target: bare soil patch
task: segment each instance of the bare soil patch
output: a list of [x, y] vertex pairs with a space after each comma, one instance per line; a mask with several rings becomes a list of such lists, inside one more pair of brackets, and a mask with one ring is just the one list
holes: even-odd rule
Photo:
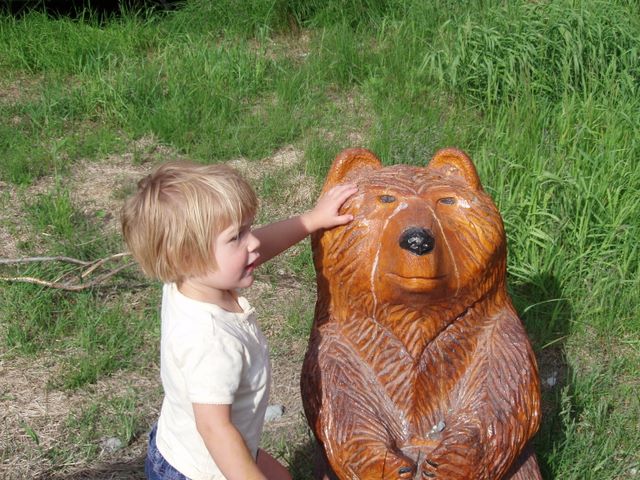
[[[42, 83], [42, 78], [35, 76], [28, 76], [14, 75], [10, 78], [3, 75], [3, 78], [0, 78], [0, 104], [12, 106], [29, 99], [33, 99], [39, 95], [38, 91]], [[19, 121], [19, 116], [14, 121]]]
[[9, 258], [16, 258], [19, 254], [18, 243], [26, 239], [27, 235], [26, 228], [23, 221], [22, 215], [22, 211], [19, 207], [20, 203], [17, 189], [11, 185], [0, 181], [0, 257]]

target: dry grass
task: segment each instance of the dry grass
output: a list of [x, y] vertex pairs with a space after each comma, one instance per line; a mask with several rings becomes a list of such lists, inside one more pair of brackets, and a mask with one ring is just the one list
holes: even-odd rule
[[[68, 418], [75, 412], [82, 410], [83, 406], [117, 397], [130, 390], [135, 390], [140, 401], [140, 409], [147, 417], [157, 412], [160, 396], [157, 387], [157, 371], [141, 372], [122, 372], [102, 380], [88, 389], [66, 392], [49, 387], [62, 367], [62, 356], [49, 356], [36, 358], [12, 358], [8, 360], [0, 360], [0, 376], [2, 387], [0, 395], [0, 418], [3, 434], [0, 438], [1, 479], [25, 479], [49, 474], [53, 471], [50, 452], [56, 449], [68, 448], [73, 451], [77, 446], [69, 445]], [[102, 452], [98, 458], [105, 463], [116, 460], [121, 461], [140, 457], [146, 448], [144, 436], [140, 436], [124, 449], [114, 453]], [[69, 462], [55, 465], [55, 472], [71, 472], [82, 467], [82, 462], [72, 457]]]

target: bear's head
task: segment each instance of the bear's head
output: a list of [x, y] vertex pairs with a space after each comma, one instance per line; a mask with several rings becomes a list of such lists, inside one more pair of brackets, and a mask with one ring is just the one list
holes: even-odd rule
[[[347, 225], [315, 234], [312, 239], [318, 283], [317, 322], [322, 323], [329, 314], [335, 318], [344, 318], [351, 311], [373, 318], [380, 322], [392, 321], [393, 315], [407, 317], [407, 311], [419, 311], [421, 319], [430, 312], [446, 318], [457, 315], [486, 296], [504, 289], [506, 247], [504, 231], [500, 215], [491, 199], [483, 190], [474, 165], [465, 153], [451, 148], [438, 151], [426, 167], [399, 165], [384, 167], [373, 153], [364, 149], [347, 149], [336, 157], [324, 186], [324, 191], [339, 183], [356, 183], [359, 191], [343, 205], [341, 213], [351, 213], [355, 219]], [[438, 329], [447, 325], [433, 326]]]

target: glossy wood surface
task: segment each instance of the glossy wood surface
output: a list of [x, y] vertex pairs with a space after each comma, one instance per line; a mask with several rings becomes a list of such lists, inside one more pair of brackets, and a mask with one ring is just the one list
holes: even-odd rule
[[335, 159], [323, 189], [345, 182], [356, 182], [360, 189], [342, 208], [355, 216], [351, 224], [314, 235], [312, 240], [317, 277], [317, 306], [301, 381], [306, 416], [333, 474], [340, 479], [541, 479], [534, 452], [528, 445], [540, 424], [539, 380], [533, 350], [505, 289], [506, 243], [502, 220], [492, 200], [483, 189], [472, 161], [462, 152], [453, 148], [439, 151], [426, 166], [395, 165], [385, 168], [373, 153], [364, 149], [346, 149]]

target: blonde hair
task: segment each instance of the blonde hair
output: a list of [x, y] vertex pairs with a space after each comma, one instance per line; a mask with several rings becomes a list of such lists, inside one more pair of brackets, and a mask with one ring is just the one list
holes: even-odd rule
[[121, 217], [123, 237], [130, 251], [146, 275], [164, 282], [180, 282], [188, 277], [203, 274], [207, 271], [217, 269], [213, 242], [220, 232], [232, 225], [240, 225], [255, 216], [258, 204], [256, 194], [246, 180], [234, 169], [223, 164], [203, 165], [187, 162], [171, 162], [162, 165], [138, 182], [138, 190], [124, 204]]

